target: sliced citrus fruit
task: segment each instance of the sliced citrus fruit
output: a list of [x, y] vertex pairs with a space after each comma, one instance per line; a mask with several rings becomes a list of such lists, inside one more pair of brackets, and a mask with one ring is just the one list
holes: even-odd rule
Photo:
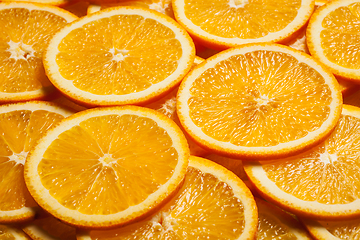
[[311, 17], [307, 30], [307, 43], [311, 54], [329, 68], [335, 75], [359, 82], [360, 82], [360, 47], [358, 43], [360, 41], [360, 37], [358, 33], [360, 30], [359, 22], [360, 12], [360, 2], [356, 0], [342, 0], [340, 1], [332, 1], [319, 8]]
[[87, 12], [89, 14], [111, 7], [120, 6], [134, 6], [141, 7], [154, 10], [161, 13], [173, 18], [174, 18], [174, 16], [172, 8], [172, 0], [126, 0], [124, 1], [120, 1], [116, 3], [105, 4], [97, 5], [92, 5], [94, 4], [89, 5]]
[[10, 104], [0, 106], [0, 150], [1, 154], [0, 161], [0, 223], [6, 223], [19, 222], [28, 220], [34, 217], [37, 204], [33, 200], [26, 187], [23, 175], [24, 164], [28, 153], [35, 143], [41, 136], [46, 131], [52, 126], [57, 123], [65, 117], [69, 116], [72, 112], [66, 110], [56, 105], [45, 102], [28, 102], [24, 103]]
[[63, 121], [45, 135], [30, 154], [25, 165], [25, 178], [29, 191], [39, 205], [57, 218], [71, 225], [90, 228], [101, 228], [117, 226], [133, 221], [148, 214], [175, 192], [185, 176], [189, 154], [189, 150], [185, 137], [177, 125], [166, 116], [148, 108], [131, 106], [120, 107], [98, 108], [82, 111], [71, 116]]
[[257, 234], [257, 238], [255, 239], [262, 240], [284, 239], [295, 240], [311, 240], [312, 238], [304, 227], [292, 216], [281, 209], [259, 198], [255, 198], [256, 203], [258, 208], [259, 222]]
[[19, 228], [13, 226], [7, 225], [0, 225], [0, 239], [5, 240], [30, 240], [30, 238]]
[[326, 137], [336, 125], [341, 113], [342, 99], [338, 84], [332, 74], [327, 71], [316, 61], [306, 54], [278, 44], [268, 43], [257, 43], [231, 49], [220, 53], [208, 59], [194, 68], [184, 79], [180, 86], [177, 97], [177, 112], [181, 123], [187, 133], [202, 147], [219, 154], [234, 158], [249, 159], [266, 159], [289, 155], [302, 151], [318, 143]]
[[342, 114], [337, 126], [330, 136], [323, 142], [319, 145], [301, 154], [284, 159], [265, 162], [249, 162], [244, 163], [244, 168], [250, 180], [263, 196], [266, 199], [276, 204], [289, 211], [304, 217], [312, 217], [323, 220], [338, 220], [352, 218], [360, 216], [360, 194], [358, 190], [360, 187], [360, 162], [358, 156], [358, 150], [360, 147], [360, 109], [349, 105], [344, 105]]
[[68, 23], [76, 19], [76, 16], [60, 8], [43, 4], [19, 2], [11, 2], [9, 3], [0, 3], [0, 66], [0, 78], [2, 82], [0, 89], [0, 103], [9, 102], [21, 101], [44, 98], [55, 90], [45, 74], [42, 59], [43, 52], [53, 34]]
[[187, 240], [209, 239], [226, 240], [254, 239], [257, 227], [258, 218], [256, 205], [253, 197], [244, 183], [235, 175], [231, 172], [217, 164], [202, 158], [191, 156], [184, 183], [177, 194], [173, 199], [151, 216], [146, 219], [124, 227], [105, 231], [94, 231], [82, 232], [78, 234], [78, 240], [85, 240], [134, 239], [159, 239], [176, 240], [180, 239]]
[[209, 0], [205, 2], [200, 0], [173, 0], [173, 8], [175, 17], [180, 24], [184, 26], [191, 35], [205, 46], [215, 49], [223, 49], [238, 46], [242, 44], [256, 42], [279, 42], [284, 41], [292, 37], [308, 20], [313, 12], [314, 4], [314, 0], [283, 0], [274, 2], [270, 0]]
[[349, 220], [345, 221], [317, 221], [313, 219], [301, 219], [305, 226], [313, 237], [314, 239], [319, 240], [355, 240], [360, 239], [360, 219]]
[[133, 7], [117, 7], [106, 9], [84, 17], [68, 25], [56, 34], [52, 39], [46, 51], [44, 62], [47, 75], [53, 84], [64, 94], [78, 102], [91, 106], [102, 105], [145, 104], [165, 95], [176, 87], [190, 69], [194, 61], [195, 53], [194, 45], [188, 34], [171, 18], [152, 10]]
[[22, 227], [22, 230], [34, 240], [76, 240], [76, 229], [73, 227], [63, 223], [57, 219], [51, 216], [48, 216], [36, 219], [27, 224]]

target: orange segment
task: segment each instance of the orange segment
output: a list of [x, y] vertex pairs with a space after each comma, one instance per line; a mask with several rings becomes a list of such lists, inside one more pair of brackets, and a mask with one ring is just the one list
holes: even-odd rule
[[28, 220], [34, 217], [36, 204], [28, 192], [23, 175], [25, 160], [29, 152], [36, 142], [49, 128], [72, 113], [55, 105], [44, 102], [28, 102], [24, 103], [4, 105], [0, 107], [0, 151], [1, 155], [0, 160], [0, 222], [5, 223], [24, 221]]
[[284, 159], [275, 160], [270, 162], [248, 163], [244, 164], [245, 170], [250, 180], [266, 199], [275, 203], [290, 211], [306, 217], [313, 217], [318, 219], [337, 220], [358, 217], [360, 213], [359, 207], [360, 203], [359, 184], [360, 175], [358, 171], [360, 167], [360, 163], [358, 159], [358, 150], [360, 146], [360, 133], [359, 128], [360, 120], [360, 109], [348, 105], [344, 105], [343, 112], [337, 126], [331, 135], [321, 144], [302, 154]]
[[173, 5], [175, 17], [196, 39], [201, 41], [206, 46], [216, 49], [221, 49], [238, 46], [242, 44], [253, 42], [277, 42], [282, 41], [290, 37], [304, 25], [310, 17], [314, 7], [314, 1], [310, 0], [295, 0], [297, 1], [283, 0], [274, 2], [270, 0], [210, 0], [205, 2], [197, 0], [174, 0]]
[[55, 89], [45, 75], [42, 59], [43, 52], [53, 34], [68, 23], [76, 19], [76, 17], [68, 12], [59, 8], [41, 4], [23, 3], [14, 3], [1, 3], [0, 6], [0, 65], [0, 77], [2, 81], [0, 88], [0, 102], [21, 101], [42, 98], [51, 93]]
[[78, 240], [108, 240], [116, 238], [125, 239], [166, 239], [170, 240], [181, 239], [187, 240], [210, 239], [227, 240], [254, 239], [257, 226], [257, 211], [254, 199], [244, 183], [232, 173], [224, 168], [210, 161], [196, 157], [190, 157], [189, 165], [184, 183], [175, 197], [157, 212], [148, 218], [133, 224], [120, 228], [104, 231], [94, 231], [82, 232], [78, 234]]
[[258, 158], [265, 159], [289, 155], [306, 149], [324, 139], [335, 126], [341, 112], [341, 95], [336, 79], [317, 62], [305, 54], [277, 44], [249, 44], [240, 48], [228, 50], [216, 55], [193, 69], [184, 79], [179, 89], [177, 103], [177, 110], [180, 121], [186, 131], [203, 147], [219, 154], [237, 158]]
[[130, 7], [119, 7], [108, 9], [82, 18], [58, 32], [49, 45], [45, 57], [44, 62], [47, 74], [54, 85], [67, 96], [86, 105], [114, 105], [146, 103], [172, 90], [190, 69], [195, 57], [195, 51], [193, 43], [185, 31], [172, 19], [159, 13], [145, 9]]
[[30, 192], [39, 205], [59, 219], [74, 226], [93, 228], [113, 227], [134, 221], [138, 218], [146, 215], [169, 197], [178, 187], [184, 177], [188, 162], [189, 152], [186, 140], [178, 126], [165, 116], [153, 110], [145, 108], [128, 106], [126, 107], [95, 109], [88, 110], [75, 114], [48, 133], [36, 147], [26, 162], [25, 178]]
[[310, 53], [330, 68], [333, 73], [344, 78], [356, 81], [360, 80], [359, 68], [360, 60], [359, 48], [358, 43], [360, 39], [357, 33], [359, 32], [360, 28], [358, 23], [360, 15], [360, 2], [353, 0], [348, 0], [344, 1], [333, 1], [325, 5], [317, 11], [314, 14], [311, 18], [307, 32], [307, 39]]

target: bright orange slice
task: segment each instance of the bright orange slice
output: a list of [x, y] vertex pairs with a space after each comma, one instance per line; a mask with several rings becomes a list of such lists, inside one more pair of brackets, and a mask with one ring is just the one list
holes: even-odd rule
[[20, 2], [0, 3], [0, 77], [1, 81], [0, 90], [0, 103], [9, 102], [21, 101], [44, 98], [53, 92], [54, 88], [46, 76], [42, 61], [43, 52], [53, 34], [68, 23], [76, 19], [76, 16], [60, 8], [42, 4]]
[[273, 0], [207, 0], [206, 2], [199, 0], [173, 0], [173, 8], [175, 17], [180, 24], [184, 26], [193, 37], [205, 46], [215, 49], [223, 49], [231, 47], [235, 47], [246, 43], [259, 42], [278, 42], [285, 41], [293, 36], [309, 19], [314, 9], [314, 0], [282, 0], [274, 2]]
[[352, 218], [360, 216], [360, 193], [358, 190], [360, 187], [360, 161], [358, 157], [358, 149], [360, 149], [360, 109], [349, 105], [344, 105], [343, 111], [337, 126], [334, 131], [324, 142], [308, 151], [299, 155], [283, 159], [276, 160], [268, 162], [261, 162], [245, 163], [244, 168], [250, 180], [264, 197], [268, 200], [292, 212], [304, 217], [326, 220], [338, 220]]
[[29, 194], [24, 181], [23, 172], [25, 160], [30, 150], [35, 144], [38, 139], [52, 126], [73, 113], [56, 105], [45, 102], [29, 102], [23, 103], [4, 105], [0, 106], [0, 150], [1, 154], [0, 161], [0, 223], [9, 223], [26, 221], [34, 217], [37, 205]]
[[175, 197], [163, 207], [153, 215], [146, 219], [124, 227], [105, 231], [94, 231], [82, 232], [78, 234], [78, 240], [140, 239], [147, 240], [161, 239], [174, 240], [182, 239], [187, 240], [213, 239], [220, 240], [227, 240], [254, 239], [257, 227], [258, 218], [256, 205], [253, 197], [243, 182], [235, 175], [231, 172], [217, 164], [205, 159], [191, 156], [184, 183]]
[[360, 82], [360, 48], [359, 44], [360, 38], [359, 34], [360, 28], [359, 24], [360, 12], [360, 2], [356, 0], [342, 0], [340, 1], [332, 1], [319, 8], [312, 16], [307, 29], [307, 41], [310, 53], [328, 67], [335, 75], [343, 77], [350, 80]]
[[84, 17], [68, 25], [56, 34], [50, 43], [45, 54], [44, 63], [47, 75], [51, 81], [61, 92], [77, 102], [90, 106], [103, 105], [145, 104], [153, 101], [169, 92], [177, 86], [192, 66], [195, 55], [194, 45], [188, 34], [171, 18], [152, 10], [133, 7], [118, 7], [106, 9]]
[[189, 150], [185, 137], [177, 125], [166, 116], [148, 108], [129, 106], [124, 107], [98, 108], [83, 111], [75, 114], [63, 121], [44, 136], [29, 156], [25, 165], [25, 178], [29, 191], [39, 205], [57, 218], [68, 224], [80, 227], [95, 228], [113, 227], [134, 221], [152, 211], [173, 194], [184, 178], [188, 164]]
[[234, 158], [250, 159], [266, 159], [291, 155], [315, 145], [321, 141], [333, 130], [341, 113], [342, 99], [338, 84], [332, 74], [327, 71], [316, 61], [306, 54], [278, 44], [265, 43], [263, 44], [251, 44], [221, 52], [195, 67], [185, 78], [180, 86], [177, 99], [177, 112], [181, 123], [187, 133], [202, 147], [219, 154]]

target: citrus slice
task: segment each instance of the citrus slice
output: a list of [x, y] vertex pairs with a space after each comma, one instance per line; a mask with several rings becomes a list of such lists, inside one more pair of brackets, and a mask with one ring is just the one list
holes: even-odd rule
[[360, 162], [358, 156], [358, 150], [360, 147], [360, 109], [349, 105], [344, 105], [342, 114], [338, 124], [333, 133], [322, 143], [306, 152], [299, 155], [283, 159], [265, 162], [249, 162], [244, 163], [244, 168], [250, 180], [263, 196], [266, 199], [276, 204], [289, 211], [304, 217], [315, 218], [321, 220], [339, 220], [352, 218], [360, 216], [360, 194], [358, 190], [360, 187]]
[[189, 33], [197, 40], [207, 47], [215, 49], [223, 49], [238, 46], [242, 44], [256, 42], [278, 42], [285, 41], [293, 36], [309, 19], [314, 9], [314, 0], [283, 0], [275, 2], [271, 0], [209, 0], [205, 2], [200, 0], [173, 0], [173, 8], [175, 17], [180, 24], [184, 26]]
[[28, 102], [24, 103], [10, 104], [0, 106], [0, 150], [1, 154], [0, 161], [0, 223], [6, 223], [19, 222], [28, 220], [34, 217], [37, 205], [31, 197], [26, 187], [23, 175], [24, 164], [28, 153], [35, 143], [41, 136], [46, 131], [52, 126], [57, 123], [65, 117], [69, 116], [72, 112], [64, 109], [56, 105], [45, 102]]
[[68, 23], [76, 19], [76, 16], [60, 8], [43, 4], [17, 2], [10, 2], [8, 3], [0, 3], [0, 74], [0, 78], [2, 82], [0, 89], [0, 103], [21, 101], [44, 98], [54, 91], [55, 89], [45, 75], [42, 59], [43, 52], [53, 34]]
[[120, 228], [104, 231], [85, 231], [78, 234], [78, 240], [136, 239], [159, 239], [176, 240], [180, 239], [187, 240], [209, 239], [226, 240], [254, 239], [257, 227], [258, 218], [256, 205], [253, 197], [243, 182], [234, 174], [221, 166], [210, 161], [202, 158], [191, 156], [184, 183], [177, 194], [174, 198], [153, 215], [142, 221]]
[[285, 239], [298, 240], [311, 240], [312, 238], [304, 227], [292, 216], [281, 209], [265, 201], [258, 198], [255, 198], [258, 210], [259, 220], [257, 235], [256, 239], [261, 240]]
[[174, 18], [174, 16], [172, 8], [172, 0], [129, 0], [131, 1], [125, 0], [127, 1], [120, 1], [116, 3], [103, 4], [99, 5], [95, 5], [93, 4], [89, 5], [87, 12], [89, 14], [105, 9], [110, 7], [121, 6], [132, 6], [141, 7], [154, 10], [161, 13], [173, 18]]
[[152, 10], [133, 7], [116, 7], [106, 9], [84, 17], [68, 25], [56, 34], [49, 44], [45, 56], [44, 63], [47, 74], [52, 83], [64, 94], [78, 102], [92, 106], [101, 105], [146, 104], [164, 95], [177, 86], [192, 66], [195, 55], [194, 45], [188, 34], [171, 18]]
[[318, 221], [311, 219], [301, 219], [305, 226], [313, 237], [314, 239], [319, 240], [346, 240], [344, 239], [355, 240], [360, 239], [360, 219], [349, 220], [345, 221]]
[[63, 223], [57, 219], [51, 216], [48, 216], [40, 218], [34, 220], [30, 223], [22, 227], [22, 230], [34, 240], [76, 240], [76, 230], [75, 228]]
[[64, 222], [77, 227], [98, 228], [113, 227], [134, 221], [152, 211], [175, 192], [185, 175], [188, 162], [189, 152], [185, 137], [177, 125], [164, 115], [147, 108], [131, 106], [120, 107], [98, 108], [83, 111], [75, 114], [63, 121], [45, 135], [30, 154], [25, 165], [25, 179], [30, 193], [42, 208]]
[[5, 240], [30, 240], [30, 238], [20, 229], [13, 226], [5, 225], [0, 225], [0, 239]]
[[360, 2], [356, 0], [343, 0], [341, 1], [332, 1], [319, 8], [311, 17], [306, 34], [308, 47], [312, 55], [328, 67], [335, 75], [343, 77], [350, 80], [360, 82], [360, 53], [360, 47], [358, 43], [360, 41], [360, 37], [358, 33], [360, 30], [359, 22], [360, 14]]
[[326, 137], [335, 126], [341, 114], [342, 99], [338, 84], [332, 74], [327, 71], [316, 61], [306, 54], [281, 45], [270, 43], [260, 43], [247, 45], [222, 52], [208, 59], [194, 68], [184, 79], [179, 88], [177, 99], [177, 112], [181, 123], [187, 133], [202, 147], [218, 154], [234, 158], [249, 159], [266, 159], [284, 156], [302, 151], [318, 143]]

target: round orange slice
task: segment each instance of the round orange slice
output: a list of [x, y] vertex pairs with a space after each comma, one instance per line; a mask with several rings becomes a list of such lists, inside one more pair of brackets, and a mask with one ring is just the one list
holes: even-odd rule
[[189, 156], [189, 150], [185, 137], [177, 125], [166, 116], [148, 108], [129, 106], [122, 107], [96, 108], [77, 113], [69, 117], [47, 133], [39, 142], [29, 156], [25, 165], [25, 178], [27, 186], [31, 194], [38, 204], [48, 212], [64, 222], [77, 227], [92, 228], [102, 228], [119, 226], [136, 220], [148, 214], [176, 192], [185, 175]]
[[124, 227], [110, 230], [100, 231], [85, 231], [79, 232], [77, 236], [79, 240], [138, 239], [148, 240], [159, 239], [176, 240], [180, 239], [187, 240], [213, 239], [220, 240], [230, 240], [255, 239], [257, 227], [258, 217], [256, 205], [254, 199], [249, 190], [246, 186], [238, 177], [228, 170], [217, 164], [205, 159], [191, 156], [184, 183], [177, 194], [164, 206], [151, 216], [146, 219]]
[[360, 53], [360, 47], [359, 45], [360, 37], [358, 33], [360, 30], [359, 22], [360, 12], [360, 2], [356, 0], [342, 0], [340, 1], [332, 1], [319, 8], [311, 17], [307, 30], [307, 43], [311, 54], [329, 68], [334, 74], [360, 83]]
[[14, 102], [45, 98], [52, 93], [55, 89], [46, 76], [42, 61], [43, 53], [51, 37], [56, 32], [68, 23], [76, 19], [76, 16], [60, 8], [48, 5], [36, 3], [13, 2], [7, 3], [0, 3], [0, 78], [2, 82], [0, 89], [0, 103], [9, 102]]
[[51, 127], [66, 117], [73, 113], [54, 104], [46, 102], [27, 102], [25, 103], [10, 104], [0, 106], [0, 150], [1, 154], [0, 161], [0, 223], [8, 223], [23, 222], [33, 218], [35, 216], [37, 205], [30, 195], [25, 184], [23, 173], [24, 165], [27, 156], [30, 150], [35, 144], [38, 139]]
[[360, 147], [360, 109], [349, 105], [344, 105], [342, 114], [337, 126], [330, 136], [322, 143], [306, 152], [288, 158], [264, 162], [248, 162], [244, 163], [244, 168], [250, 180], [265, 199], [274, 203], [291, 212], [303, 217], [334, 221], [358, 217], [360, 216], [360, 193], [358, 190], [360, 187], [360, 175], [358, 169], [360, 169], [360, 161], [358, 157], [358, 150]]
[[215, 49], [223, 49], [231, 47], [235, 47], [243, 44], [257, 42], [280, 42], [285, 41], [292, 37], [309, 20], [314, 8], [314, 0], [283, 0], [275, 2], [271, 0], [207, 0], [206, 2], [199, 0], [173, 0], [173, 7], [175, 18], [194, 38], [205, 46]]
[[305, 150], [319, 143], [333, 130], [341, 114], [342, 99], [338, 84], [333, 76], [316, 61], [306, 54], [281, 45], [270, 43], [250, 44], [224, 51], [206, 60], [194, 68], [184, 79], [180, 86], [177, 97], [177, 112], [181, 123], [187, 133], [202, 147], [219, 154], [234, 158], [249, 159], [265, 159], [288, 156]]
[[135, 104], [144, 104], [149, 103], [165, 95], [178, 85], [182, 79], [191, 68], [194, 61], [195, 51], [194, 44], [186, 31], [171, 18], [155, 11], [142, 8], [124, 7], [125, 6], [105, 9], [81, 18], [65, 27], [53, 37], [47, 49], [44, 59], [45, 70], [50, 80], [63, 94], [76, 101], [85, 105], [96, 106]]

